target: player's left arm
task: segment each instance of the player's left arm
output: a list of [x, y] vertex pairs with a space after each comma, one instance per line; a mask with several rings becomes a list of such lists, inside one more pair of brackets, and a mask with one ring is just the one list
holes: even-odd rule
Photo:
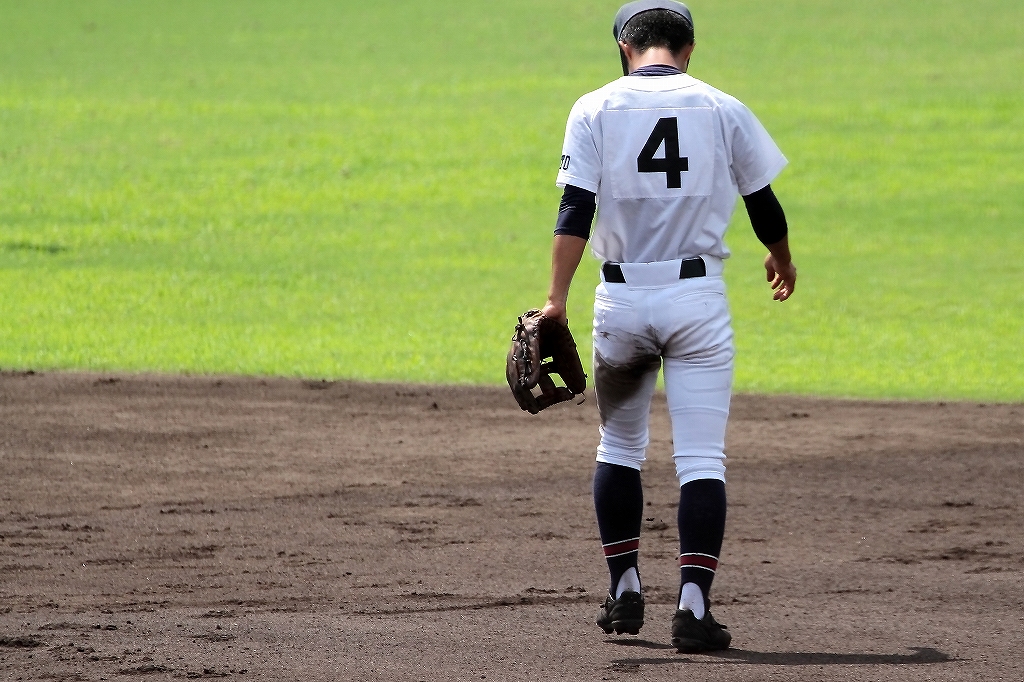
[[551, 282], [546, 303], [542, 311], [545, 316], [567, 324], [567, 315], [566, 311], [568, 294], [572, 280], [580, 262], [588, 240], [572, 235], [554, 235], [552, 250], [552, 265]]
[[766, 277], [774, 292], [773, 299], [779, 301], [786, 301], [794, 292], [797, 273], [789, 248], [788, 235], [788, 224], [781, 205], [769, 184], [761, 189], [742, 197], [754, 231], [757, 237], [769, 250], [764, 262]]
[[551, 282], [546, 303], [542, 311], [545, 316], [567, 323], [566, 307], [568, 294], [571, 283], [585, 250], [596, 208], [596, 193], [571, 185], [566, 185], [562, 197], [552, 245], [552, 261]]

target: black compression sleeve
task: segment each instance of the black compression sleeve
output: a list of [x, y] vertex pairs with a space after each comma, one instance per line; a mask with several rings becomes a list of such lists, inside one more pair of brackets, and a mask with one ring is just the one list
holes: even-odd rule
[[561, 199], [558, 216], [554, 232], [555, 235], [570, 235], [589, 240], [591, 226], [596, 210], [596, 194], [587, 190], [571, 185], [566, 185]]
[[777, 243], [788, 235], [788, 226], [784, 212], [769, 183], [769, 185], [743, 198], [750, 221], [754, 231], [759, 240], [766, 246]]

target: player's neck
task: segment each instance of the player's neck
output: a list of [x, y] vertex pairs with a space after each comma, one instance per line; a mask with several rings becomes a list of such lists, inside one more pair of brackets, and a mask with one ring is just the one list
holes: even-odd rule
[[628, 63], [628, 69], [631, 73], [644, 66], [657, 65], [663, 65], [677, 68], [685, 73], [689, 62], [689, 50], [685, 49], [676, 56], [667, 47], [652, 47], [642, 53], [631, 53]]

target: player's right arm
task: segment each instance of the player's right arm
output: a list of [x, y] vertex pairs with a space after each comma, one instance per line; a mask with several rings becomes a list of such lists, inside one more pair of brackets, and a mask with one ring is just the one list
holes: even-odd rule
[[753, 229], [757, 237], [769, 250], [764, 262], [766, 277], [774, 292], [773, 299], [779, 301], [786, 301], [794, 292], [796, 277], [796, 269], [793, 264], [788, 241], [788, 225], [782, 207], [769, 184], [762, 188], [742, 197]]
[[789, 248], [788, 237], [784, 238], [775, 244], [768, 245], [769, 251], [765, 258], [766, 278], [774, 292], [773, 299], [781, 302], [786, 300], [793, 294], [797, 274], [795, 265], [793, 264]]
[[721, 111], [732, 158], [732, 170], [756, 235], [769, 251], [765, 258], [766, 277], [772, 288], [774, 301], [786, 301], [795, 289], [796, 269], [792, 262], [788, 240], [788, 227], [783, 209], [772, 189], [770, 184], [787, 164], [787, 160], [753, 113], [735, 98], [724, 95], [721, 99]]

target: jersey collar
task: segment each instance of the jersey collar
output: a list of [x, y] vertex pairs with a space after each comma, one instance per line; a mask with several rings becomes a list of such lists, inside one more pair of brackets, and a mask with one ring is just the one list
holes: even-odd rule
[[681, 70], [674, 66], [659, 64], [649, 64], [641, 67], [630, 73], [629, 76], [664, 76], [679, 75], [683, 73]]

